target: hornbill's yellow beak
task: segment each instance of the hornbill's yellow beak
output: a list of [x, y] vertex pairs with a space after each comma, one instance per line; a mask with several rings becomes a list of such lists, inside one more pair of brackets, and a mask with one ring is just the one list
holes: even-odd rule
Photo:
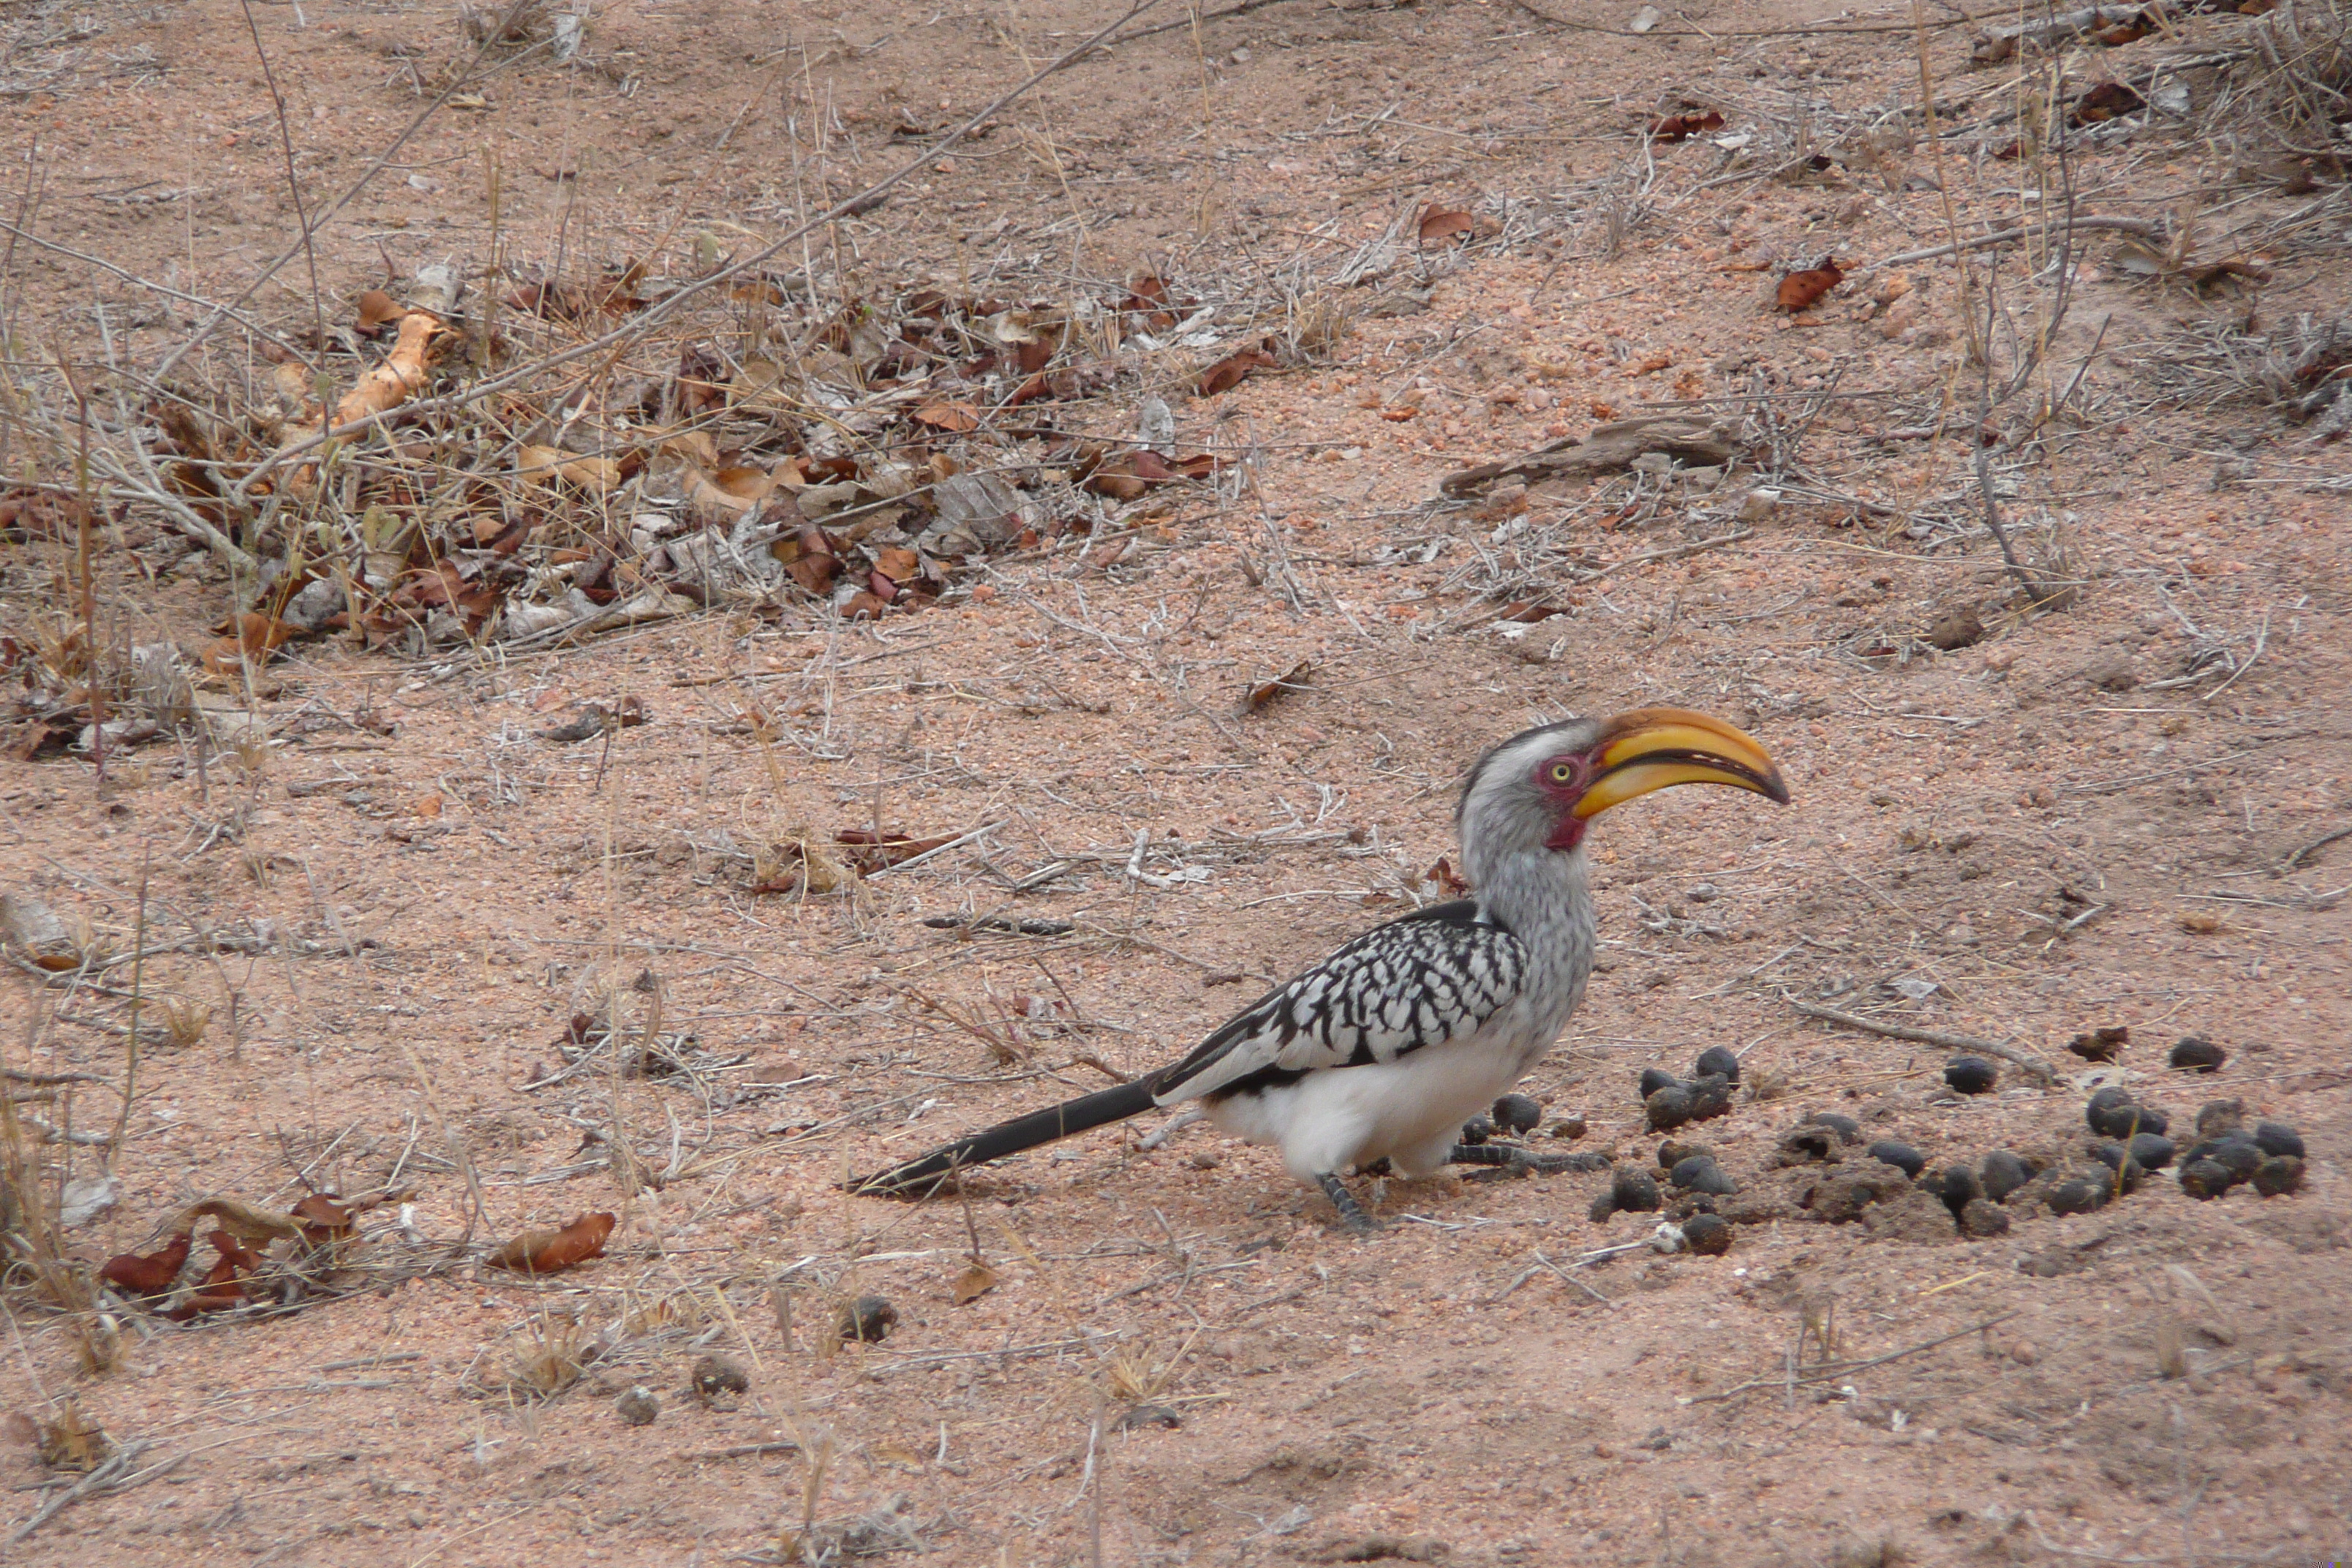
[[1752, 738], [1723, 721], [1691, 710], [1660, 708], [1633, 710], [1611, 719], [1596, 755], [1596, 775], [1571, 810], [1577, 818], [1589, 818], [1612, 806], [1658, 789], [1684, 784], [1717, 784], [1750, 790], [1782, 805], [1790, 802], [1790, 793], [1768, 753]]

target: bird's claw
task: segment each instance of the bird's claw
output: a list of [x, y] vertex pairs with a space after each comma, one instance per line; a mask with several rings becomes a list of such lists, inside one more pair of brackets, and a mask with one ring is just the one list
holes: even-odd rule
[[1381, 1228], [1335, 1174], [1328, 1173], [1318, 1177], [1318, 1184], [1333, 1205], [1342, 1225], [1351, 1233], [1360, 1237], [1369, 1237]]

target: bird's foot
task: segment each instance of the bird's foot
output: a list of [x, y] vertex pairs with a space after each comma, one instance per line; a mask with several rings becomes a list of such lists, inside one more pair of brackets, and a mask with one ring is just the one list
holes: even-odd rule
[[1326, 1173], [1318, 1178], [1318, 1184], [1333, 1205], [1341, 1223], [1352, 1233], [1360, 1237], [1370, 1237], [1380, 1228], [1341, 1182], [1336, 1173]]
[[1542, 1154], [1516, 1144], [1490, 1142], [1476, 1144], [1457, 1144], [1448, 1156], [1451, 1163], [1504, 1167], [1517, 1173], [1527, 1173], [1548, 1174], [1607, 1168], [1607, 1162], [1598, 1155], [1588, 1153]]

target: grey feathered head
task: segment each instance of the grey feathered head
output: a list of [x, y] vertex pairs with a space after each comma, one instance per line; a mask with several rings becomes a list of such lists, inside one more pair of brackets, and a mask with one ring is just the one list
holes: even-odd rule
[[1710, 783], [1747, 789], [1785, 805], [1790, 795], [1769, 754], [1751, 738], [1725, 721], [1690, 710], [1646, 708], [1603, 720], [1571, 718], [1523, 731], [1489, 749], [1470, 770], [1455, 813], [1465, 876], [1476, 886], [1503, 857], [1578, 850], [1590, 819], [1609, 807], [1651, 791], [1681, 784]]

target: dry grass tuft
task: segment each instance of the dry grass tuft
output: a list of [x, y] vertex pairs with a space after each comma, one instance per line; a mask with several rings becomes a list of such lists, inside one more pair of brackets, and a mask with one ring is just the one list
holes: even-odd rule
[[514, 1354], [509, 1374], [509, 1393], [539, 1399], [553, 1398], [578, 1382], [586, 1370], [582, 1327], [575, 1318], [549, 1311], [537, 1312], [524, 1326], [522, 1345]]

